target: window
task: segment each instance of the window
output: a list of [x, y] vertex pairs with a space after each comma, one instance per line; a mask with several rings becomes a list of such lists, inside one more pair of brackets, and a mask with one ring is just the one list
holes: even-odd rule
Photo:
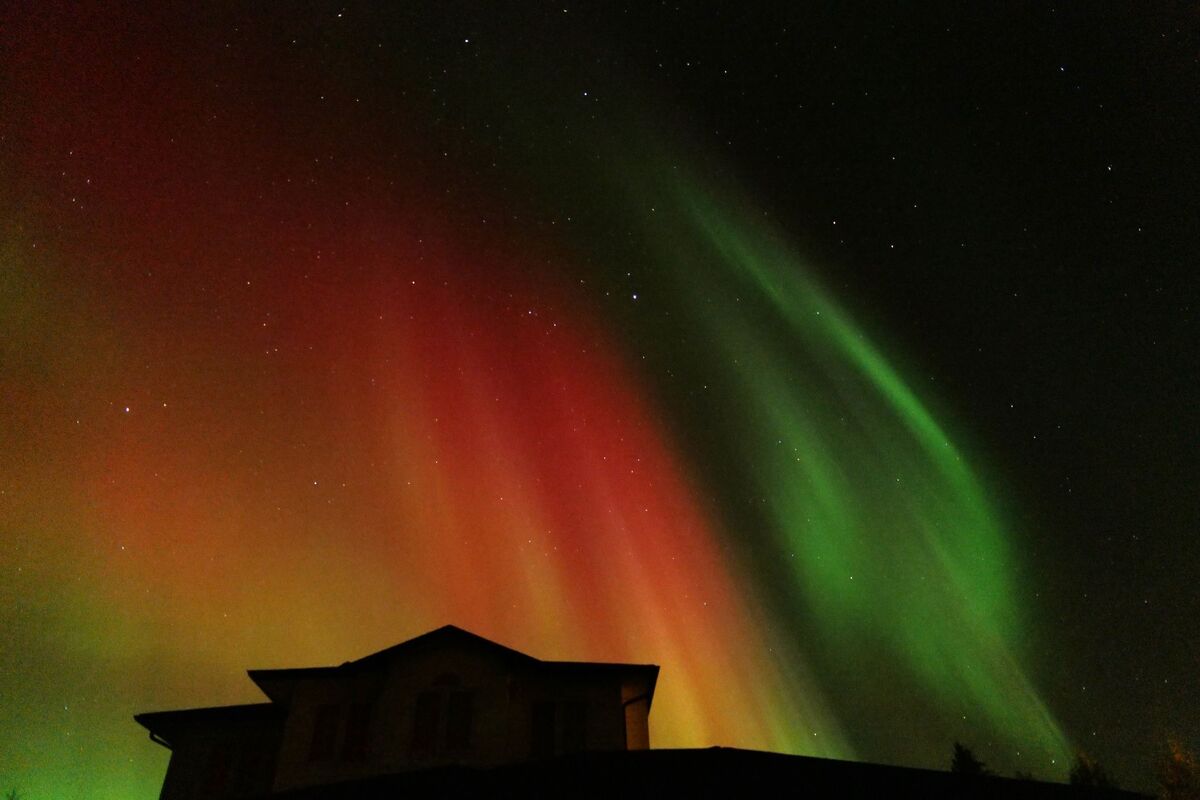
[[317, 761], [330, 759], [334, 757], [336, 750], [336, 743], [340, 718], [340, 710], [338, 706], [333, 704], [324, 704], [317, 707], [315, 716], [313, 734], [309, 754], [309, 761]]
[[456, 675], [447, 673], [438, 677], [433, 683], [433, 687], [418, 694], [414, 717], [412, 748], [414, 752], [429, 754], [434, 752], [461, 753], [471, 749], [474, 718], [474, 693], [460, 688], [461, 682]]
[[555, 717], [556, 713], [555, 704], [549, 701], [539, 701], [534, 703], [532, 707], [531, 742], [531, 755], [536, 758], [553, 756], [555, 751]]
[[414, 724], [412, 742], [412, 750], [422, 752], [431, 752], [434, 748], [437, 739], [441, 721], [442, 692], [431, 690], [420, 692], [417, 701], [414, 716]]
[[587, 726], [586, 707], [585, 702], [575, 701], [564, 704], [562, 711], [562, 746], [563, 752], [579, 752], [586, 749], [586, 730]]
[[218, 743], [209, 751], [203, 784], [205, 793], [220, 793], [224, 792], [228, 780], [232, 757], [229, 746], [225, 743]]
[[262, 759], [261, 752], [252, 745], [242, 744], [236, 767], [233, 771], [233, 777], [230, 782], [233, 787], [234, 793], [247, 794], [253, 793], [257, 788], [256, 781], [262, 769], [261, 764]]
[[449, 694], [447, 708], [446, 750], [461, 751], [470, 749], [473, 717], [473, 697], [471, 692], [463, 691], [454, 691]]
[[366, 759], [371, 717], [371, 706], [366, 703], [352, 703], [349, 709], [346, 725], [346, 730], [342, 753], [342, 758], [349, 761], [362, 761]]

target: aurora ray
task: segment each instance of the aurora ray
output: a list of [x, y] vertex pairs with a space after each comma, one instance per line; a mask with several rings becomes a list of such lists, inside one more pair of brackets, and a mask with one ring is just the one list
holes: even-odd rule
[[[717, 356], [705, 362], [722, 415], [736, 409], [736, 417], [709, 420], [726, 438], [724, 445], [760, 495], [761, 507], [752, 517], [734, 510], [729, 535], [735, 541], [754, 537], [737, 527], [762, 523], [761, 540], [746, 548], [759, 576], [782, 564], [786, 579], [775, 583], [780, 636], [817, 632], [818, 637], [795, 647], [817, 663], [829, 697], [843, 696], [847, 682], [837, 679], [838, 664], [850, 671], [867, 662], [884, 677], [856, 699], [883, 708], [905, 706], [883, 697], [895, 679], [936, 701], [908, 700], [944, 726], [928, 745], [934, 750], [961, 719], [980, 718], [1009, 754], [1036, 752], [1039, 763], [1065, 763], [1071, 746], [1024, 671], [1021, 641], [1025, 623], [1012, 576], [1015, 566], [1003, 522], [974, 470], [924, 403], [777, 231], [733, 209], [754, 208], [745, 198], [722, 202], [713, 188], [679, 178], [678, 158], [669, 171], [635, 170], [625, 174], [658, 175], [671, 200], [655, 192], [655, 224], [645, 237], [658, 245], [653, 257], [668, 274], [676, 310], [688, 320], [692, 348]], [[882, 743], [858, 724], [856, 741], [872, 752]]]

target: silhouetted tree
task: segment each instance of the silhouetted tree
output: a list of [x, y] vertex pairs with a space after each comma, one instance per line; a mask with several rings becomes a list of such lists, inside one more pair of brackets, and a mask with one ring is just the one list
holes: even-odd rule
[[1069, 781], [1071, 785], [1099, 788], [1114, 789], [1119, 788], [1117, 784], [1107, 773], [1101, 765], [1085, 753], [1080, 752], [1077, 756], [1075, 763], [1069, 772]]
[[1156, 764], [1159, 784], [1159, 797], [1163, 800], [1200, 800], [1200, 766], [1195, 755], [1178, 741], [1173, 739], [1168, 741], [1167, 751]]
[[970, 749], [955, 741], [951, 769], [951, 773], [966, 775], [986, 775], [991, 774], [983, 762], [977, 759]]

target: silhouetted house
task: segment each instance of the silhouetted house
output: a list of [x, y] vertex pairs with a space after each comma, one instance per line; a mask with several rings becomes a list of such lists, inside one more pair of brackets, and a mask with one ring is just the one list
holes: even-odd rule
[[541, 661], [449, 625], [361, 659], [335, 667], [253, 670], [248, 674], [269, 698], [269, 703], [145, 713], [134, 718], [172, 753], [161, 795], [164, 800], [255, 798], [259, 800], [395, 800], [399, 798], [557, 798], [637, 800], [666, 797], [777, 797], [782, 791], [814, 798], [895, 797], [1055, 800], [1150, 800], [1134, 793], [1024, 780], [724, 748], [649, 750], [648, 718], [659, 669], [652, 665]]
[[164, 800], [250, 796], [436, 767], [488, 768], [571, 753], [649, 748], [648, 718], [659, 668], [653, 665], [542, 661], [452, 626], [446, 626], [363, 658], [334, 667], [252, 670], [248, 674], [270, 700], [261, 704], [144, 713], [135, 716], [156, 741], [172, 751], [161, 795]]

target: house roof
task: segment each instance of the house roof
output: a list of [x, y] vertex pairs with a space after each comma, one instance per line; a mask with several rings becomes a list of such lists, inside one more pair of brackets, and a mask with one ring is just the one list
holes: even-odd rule
[[211, 721], [230, 722], [247, 722], [282, 718], [296, 681], [306, 678], [334, 677], [372, 668], [393, 657], [413, 654], [448, 644], [460, 644], [485, 650], [512, 664], [532, 670], [574, 674], [587, 673], [607, 673], [613, 675], [641, 675], [646, 681], [645, 695], [648, 707], [652, 702], [659, 669], [658, 665], [600, 662], [544, 661], [512, 649], [452, 625], [442, 627], [353, 661], [336, 666], [249, 670], [248, 675], [271, 701], [266, 703], [186, 709], [142, 713], [134, 716], [134, 720], [150, 731], [153, 740], [170, 748], [174, 737], [180, 732]]
[[199, 724], [211, 721], [228, 722], [247, 722], [263, 720], [283, 719], [283, 709], [275, 703], [265, 703], [182, 709], [142, 713], [134, 716], [134, 720], [150, 731], [152, 738], [169, 747], [180, 731], [193, 729]]
[[336, 666], [249, 670], [248, 675], [268, 697], [277, 702], [286, 702], [291, 686], [295, 680], [306, 678], [329, 677], [375, 666], [395, 657], [411, 654], [447, 644], [462, 644], [488, 651], [511, 663], [533, 669], [576, 672], [644, 673], [648, 681], [647, 697], [651, 703], [659, 669], [658, 665], [603, 662], [543, 661], [452, 625], [447, 625], [358, 659]]

